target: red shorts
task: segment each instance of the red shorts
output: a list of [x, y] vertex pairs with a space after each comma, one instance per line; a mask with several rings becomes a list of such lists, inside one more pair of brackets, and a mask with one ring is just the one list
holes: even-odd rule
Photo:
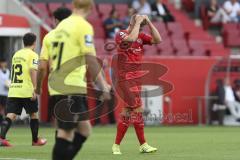
[[120, 97], [123, 101], [125, 103], [124, 107], [134, 109], [142, 106], [141, 93], [141, 83], [135, 80], [129, 80], [131, 81], [123, 80], [125, 81], [121, 81], [116, 84], [116, 90]]

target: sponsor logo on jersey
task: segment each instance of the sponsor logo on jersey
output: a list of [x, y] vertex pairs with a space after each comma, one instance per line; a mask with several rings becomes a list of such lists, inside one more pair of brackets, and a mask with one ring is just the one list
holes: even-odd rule
[[85, 35], [85, 45], [89, 47], [93, 46], [93, 36], [91, 35]]

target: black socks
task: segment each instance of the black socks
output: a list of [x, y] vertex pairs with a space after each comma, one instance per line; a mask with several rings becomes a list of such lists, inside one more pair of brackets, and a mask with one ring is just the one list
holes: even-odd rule
[[75, 134], [73, 141], [74, 142], [71, 142], [61, 138], [56, 138], [56, 142], [53, 151], [53, 160], [73, 160], [74, 158], [81, 149], [83, 145], [84, 142], [86, 141], [87, 137], [80, 135], [82, 134], [76, 133]]
[[84, 136], [79, 133], [74, 132], [76, 133], [75, 134], [74, 139], [72, 143], [74, 147], [72, 160], [74, 158], [81, 149], [83, 145], [83, 144], [87, 139], [88, 138]]
[[56, 138], [56, 140], [53, 150], [53, 155], [52, 159], [55, 160], [72, 160], [74, 147], [73, 146], [72, 142], [66, 140], [61, 138]]
[[12, 120], [10, 118], [6, 117], [5, 120], [2, 121], [1, 132], [0, 137], [3, 139], [7, 138], [6, 137], [6, 135], [8, 131], [12, 124]]
[[32, 140], [33, 142], [37, 142], [38, 140], [38, 134], [39, 124], [39, 120], [37, 119], [31, 119], [30, 122], [30, 126], [32, 134]]

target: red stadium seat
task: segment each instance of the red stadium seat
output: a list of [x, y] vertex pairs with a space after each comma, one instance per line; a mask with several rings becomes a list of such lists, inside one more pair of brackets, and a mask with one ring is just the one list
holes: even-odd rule
[[190, 50], [192, 55], [197, 56], [206, 56], [206, 49], [202, 43], [198, 41], [192, 40], [190, 40], [189, 43]]
[[238, 30], [239, 28], [239, 24], [237, 23], [226, 23], [228, 24], [224, 24], [223, 27], [223, 31], [225, 31]]
[[167, 26], [168, 29], [170, 33], [172, 38], [184, 38], [185, 34], [184, 30], [183, 29], [181, 24], [176, 22], [170, 22], [172, 23], [168, 23]]
[[108, 17], [110, 13], [113, 8], [112, 4], [102, 3], [98, 5], [98, 10], [102, 17]]
[[157, 47], [155, 45], [149, 46], [151, 45], [145, 45], [144, 48], [144, 55], [146, 56], [155, 55], [159, 55], [159, 53]]
[[153, 22], [153, 25], [160, 31], [167, 30], [166, 25], [162, 22]]
[[57, 3], [51, 2], [53, 3], [49, 3], [50, 11], [53, 12], [58, 8], [64, 5], [61, 3]]
[[103, 27], [103, 23], [102, 23], [101, 19], [91, 16], [89, 16], [88, 19], [89, 23], [90, 23], [95, 27]]
[[183, 28], [182, 30], [182, 25], [180, 23], [176, 22], [169, 22], [168, 24], [167, 22], [167, 27], [170, 32], [178, 32], [180, 29], [182, 32]]
[[157, 49], [159, 50], [161, 56], [162, 55], [169, 56], [173, 56], [174, 54], [174, 50], [172, 46], [171, 41], [170, 39], [166, 39], [164, 40], [163, 41], [163, 42], [157, 45]]
[[47, 12], [47, 10], [46, 3], [45, 3], [37, 2], [39, 3], [34, 3], [36, 7], [40, 10], [44, 12], [44, 11]]
[[224, 43], [226, 47], [240, 47], [240, 32], [237, 30], [232, 30], [234, 31], [229, 31], [224, 34]]
[[97, 18], [96, 20], [96, 17], [89, 17], [88, 19], [89, 23], [91, 23], [94, 29], [95, 37], [96, 38], [106, 39], [105, 38], [106, 36], [102, 21], [100, 20], [102, 19]]
[[40, 11], [45, 13], [48, 14], [48, 9], [47, 11], [46, 3], [42, 3], [40, 2], [38, 3], [34, 3], [36, 7], [40, 10], [42, 10]]
[[105, 39], [106, 38], [106, 34], [104, 28], [100, 26], [101, 27], [94, 27], [95, 38], [100, 38]]
[[[165, 24], [161, 22], [153, 22], [154, 26], [157, 28], [160, 33], [162, 38], [164, 39], [168, 39], [169, 37], [169, 33], [167, 29]], [[144, 27], [147, 28], [149, 29], [149, 27]]]
[[227, 47], [239, 47], [240, 45], [240, 33], [239, 24], [233, 23], [228, 23], [230, 24], [226, 24], [223, 26], [223, 30], [222, 32], [224, 41], [224, 45]]
[[97, 37], [94, 41], [96, 49], [97, 55], [104, 55], [106, 52], [104, 48], [105, 43], [104, 39], [98, 38]]
[[179, 56], [190, 56], [190, 50], [187, 45], [186, 41], [182, 40], [174, 39], [173, 42], [173, 47], [176, 51], [176, 54]]
[[128, 12], [128, 5], [126, 4], [115, 4], [114, 6], [117, 12], [119, 13], [120, 17], [120, 18], [124, 18], [126, 16]]
[[73, 8], [71, 3], [67, 3], [66, 6], [67, 8], [72, 9]]

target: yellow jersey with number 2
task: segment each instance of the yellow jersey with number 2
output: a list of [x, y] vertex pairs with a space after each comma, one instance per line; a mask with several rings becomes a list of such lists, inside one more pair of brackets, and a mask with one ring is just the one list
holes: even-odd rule
[[23, 48], [15, 53], [12, 59], [11, 76], [11, 83], [9, 89], [8, 97], [15, 98], [31, 98], [33, 94], [34, 90], [34, 88], [32, 82], [30, 73], [31, 69], [37, 70], [38, 68], [38, 54], [29, 48]]

